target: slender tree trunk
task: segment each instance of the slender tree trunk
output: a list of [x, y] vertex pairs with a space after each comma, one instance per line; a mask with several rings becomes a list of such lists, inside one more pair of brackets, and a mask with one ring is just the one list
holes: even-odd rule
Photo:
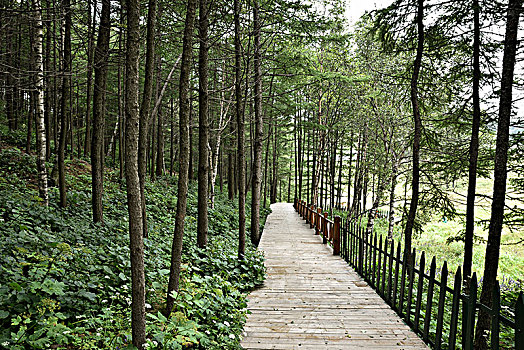
[[393, 239], [394, 220], [395, 210], [394, 204], [395, 198], [395, 190], [397, 181], [398, 171], [398, 164], [396, 158], [392, 161], [391, 184], [389, 203], [389, 208], [388, 239], [391, 240]]
[[142, 102], [140, 106], [139, 146], [138, 152], [139, 166], [138, 168], [140, 181], [140, 190], [142, 210], [142, 222], [143, 236], [147, 237], [148, 233], [146, 209], [145, 187], [145, 183], [147, 175], [147, 152], [148, 138], [150, 126], [150, 104], [152, 95], [154, 62], [155, 56], [156, 15], [157, 5], [156, 0], [149, 0], [148, 5], [147, 27], [146, 50], [146, 60], [144, 82], [144, 89], [142, 97]]
[[138, 170], [138, 143], [139, 133], [138, 126], [140, 122], [138, 101], [139, 89], [139, 67], [140, 29], [139, 21], [140, 11], [140, 2], [136, 0], [126, 0], [127, 8], [127, 29], [128, 33], [126, 59], [126, 101], [125, 105], [126, 113], [126, 139], [125, 143], [126, 163], [126, 181], [129, 218], [130, 251], [132, 290], [132, 335], [133, 345], [141, 350], [145, 342], [145, 294], [144, 253], [140, 186]]
[[199, 154], [198, 177], [198, 211], [197, 234], [197, 244], [199, 248], [204, 248], [207, 246], [208, 234], [208, 200], [209, 156], [209, 126], [208, 103], [208, 30], [209, 23], [208, 16], [208, 7], [207, 0], [199, 0], [199, 37], [200, 41], [199, 52], [199, 62], [198, 66], [199, 74]]
[[[45, 97], [44, 102], [45, 106], [44, 111], [44, 119], [46, 131], [46, 160], [49, 161], [51, 154], [51, 130], [52, 132], [51, 123], [51, 103], [52, 95], [50, 74], [51, 66], [51, 32], [52, 26], [51, 26], [50, 20], [45, 23], [46, 28], [46, 32], [45, 36], [46, 42], [45, 52], [44, 71], [49, 72], [45, 76]], [[50, 2], [49, 0], [45, 2], [47, 3], [48, 14], [49, 20], [52, 17], [50, 13], [51, 12], [50, 8], [51, 8]], [[34, 108], [34, 103], [31, 107]]]
[[278, 150], [277, 146], [278, 144], [278, 129], [277, 125], [274, 125], [273, 140], [272, 164], [272, 179], [271, 183], [270, 202], [272, 204], [277, 202], [278, 182], [278, 158], [277, 154]]
[[337, 199], [336, 204], [338, 209], [341, 209], [342, 197], [342, 179], [343, 159], [343, 146], [342, 137], [341, 135], [340, 148], [339, 159], [338, 176], [337, 197]]
[[110, 0], [102, 0], [102, 10], [96, 49], [95, 50], [95, 64], [94, 68], [95, 74], [95, 79], [93, 99], [93, 128], [91, 148], [92, 184], [92, 199], [93, 221], [96, 223], [103, 221], [103, 202], [102, 204], [103, 190], [104, 156], [105, 107], [105, 95], [107, 79], [109, 52], [110, 28]]
[[290, 199], [291, 185], [291, 179], [292, 167], [293, 165], [291, 160], [289, 164], [288, 181], [288, 188], [287, 199], [287, 203], [290, 203]]
[[259, 7], [258, 0], [254, 0], [253, 5], [254, 44], [254, 102], [255, 124], [254, 149], [252, 183], [251, 222], [251, 233], [250, 237], [253, 244], [258, 245], [260, 238], [260, 209], [261, 195], [262, 173], [263, 130], [262, 105], [262, 85], [261, 62], [261, 48], [260, 35], [261, 29], [259, 15]]
[[[91, 99], [92, 83], [93, 61], [94, 34], [96, 22], [96, 0], [88, 0], [88, 33], [87, 31], [88, 38], [87, 61], [87, 75], [86, 98], [85, 138], [84, 145], [84, 157], [91, 152], [91, 124], [90, 120], [91, 116]], [[91, 1], [93, 1], [93, 16], [91, 13]]]
[[160, 109], [157, 113], [157, 142], [156, 147], [157, 145], [156, 156], [156, 166], [155, 170], [156, 172], [156, 176], [159, 177], [163, 175], [165, 170], [164, 153], [164, 117], [163, 113]]
[[61, 115], [60, 130], [60, 141], [58, 152], [59, 189], [60, 195], [60, 205], [63, 209], [67, 204], [66, 182], [65, 173], [65, 157], [66, 137], [68, 129], [67, 126], [67, 120], [70, 115], [70, 105], [69, 103], [71, 99], [70, 87], [71, 83], [71, 28], [72, 24], [71, 15], [70, 0], [63, 0], [64, 22], [64, 37], [63, 58], [62, 83], [62, 90], [60, 114]]
[[413, 155], [413, 162], [412, 181], [411, 185], [412, 189], [412, 193], [409, 211], [404, 232], [404, 253], [409, 263], [411, 260], [411, 252], [412, 234], [415, 221], [418, 204], [419, 194], [420, 168], [419, 159], [421, 135], [422, 133], [422, 124], [419, 106], [418, 95], [418, 79], [421, 67], [424, 42], [423, 10], [424, 0], [417, 0], [418, 7], [416, 20], [418, 33], [418, 41], [415, 61], [414, 62], [413, 73], [411, 81], [411, 101], [413, 109], [414, 124]]
[[235, 113], [237, 121], [237, 152], [239, 207], [239, 230], [238, 253], [238, 259], [244, 260], [245, 248], [245, 171], [244, 130], [244, 117], [242, 111], [241, 80], [241, 53], [240, 30], [240, 7], [239, 0], [234, 0], [234, 25], [235, 67], [235, 98], [236, 102], [235, 109]]
[[[487, 246], [486, 250], [484, 272], [480, 302], [485, 305], [492, 306], [492, 296], [496, 281], [499, 262], [501, 233], [503, 224], [507, 177], [507, 163], [509, 143], [509, 132], [511, 117], [512, 101], [512, 91], [518, 39], [519, 17], [522, 10], [523, 0], [509, 0], [506, 27], [501, 85], [501, 89], [495, 158], [493, 196]], [[480, 309], [475, 335], [475, 349], [488, 349], [488, 340], [485, 335], [490, 326], [491, 320], [489, 313]]]
[[475, 212], [476, 182], [477, 176], [477, 166], [479, 143], [479, 133], [481, 113], [480, 108], [480, 98], [479, 94], [480, 86], [480, 21], [479, 17], [480, 10], [478, 0], [473, 0], [474, 22], [473, 62], [473, 111], [472, 130], [469, 151], [469, 176], [467, 197], [466, 212], [465, 244], [463, 270], [463, 276], [466, 282], [471, 275], [472, 265]]
[[269, 150], [270, 142], [272, 135], [272, 118], [270, 115], [270, 118], [268, 128], [268, 136], [266, 139], [266, 147], [264, 165], [264, 200], [263, 205], [265, 209], [267, 206], [267, 192], [269, 176]]
[[[156, 164], [155, 167], [155, 174], [157, 177], [161, 176], [164, 172], [164, 119], [163, 117], [161, 100], [160, 98], [160, 103], [157, 109], [156, 116], [156, 150], [154, 160]], [[161, 60], [158, 56], [157, 63], [157, 79], [156, 96], [158, 101], [160, 94], [160, 87], [162, 67]]]
[[171, 125], [170, 140], [170, 175], [173, 176], [174, 174], [174, 145], [175, 141], [174, 130], [175, 126], [174, 119], [174, 99], [175, 98], [171, 97], [170, 102], [170, 121]]
[[351, 131], [350, 142], [350, 150], [348, 170], [348, 178], [347, 199], [347, 203], [346, 207], [348, 211], [350, 210], [351, 196], [351, 186], [352, 168], [353, 148], [353, 135], [354, 137], [353, 131]]
[[[119, 162], [119, 179], [122, 179], [124, 175], [124, 130], [125, 120], [124, 116], [125, 116], [123, 96], [122, 81], [122, 67], [120, 63], [118, 66], [118, 124], [119, 126], [118, 130], [119, 150], [118, 154]], [[123, 38], [123, 25], [124, 21], [123, 16], [123, 5], [121, 2], [120, 7], [120, 22], [121, 26], [119, 29], [118, 41], [119, 53], [122, 49]]]
[[171, 255], [171, 264], [167, 295], [166, 310], [166, 316], [169, 316], [174, 305], [173, 291], [178, 291], [179, 287], [180, 272], [182, 252], [182, 246], [184, 230], [184, 222], [186, 214], [187, 204], [189, 164], [189, 131], [190, 123], [189, 119], [190, 109], [189, 88], [190, 90], [189, 79], [191, 67], [192, 51], [192, 36], [196, 14], [197, 0], [188, 0], [183, 39], [183, 51], [182, 56], [179, 89], [179, 150], [180, 148], [179, 165], [178, 194], [177, 208], [175, 220], [175, 227]]
[[43, 201], [44, 205], [48, 205], [47, 171], [45, 163], [46, 157], [46, 135], [44, 117], [44, 85], [43, 62], [42, 55], [43, 37], [42, 9], [40, 0], [33, 0], [34, 22], [34, 29], [33, 53], [34, 69], [36, 73], [34, 77], [34, 81], [35, 89], [33, 93], [33, 98], [35, 103], [37, 154], [37, 160], [38, 182], [39, 194]]
[[[26, 153], [31, 154], [31, 146], [32, 134], [33, 130], [32, 130], [34, 115], [31, 101], [29, 104], [29, 112], [27, 116], [27, 123], [26, 144]], [[44, 112], [44, 125], [45, 123], [45, 110]], [[46, 148], [47, 150], [47, 146], [46, 144]]]
[[189, 158], [188, 177], [189, 181], [193, 181], [194, 179], [194, 167], [193, 160], [194, 156], [193, 147], [193, 114], [192, 93], [192, 89], [190, 85], [189, 94], [189, 148]]

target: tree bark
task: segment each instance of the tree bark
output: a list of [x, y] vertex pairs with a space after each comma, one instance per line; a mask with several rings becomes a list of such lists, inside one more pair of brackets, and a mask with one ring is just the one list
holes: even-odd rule
[[85, 138], [84, 145], [84, 156], [91, 153], [91, 124], [90, 120], [91, 114], [91, 99], [92, 83], [93, 61], [94, 32], [96, 23], [96, 0], [92, 0], [94, 2], [93, 7], [93, 11], [94, 13], [91, 21], [91, 0], [89, 0], [88, 3], [88, 33], [87, 31], [88, 38], [87, 61], [87, 75], [86, 98]]
[[60, 122], [60, 136], [58, 152], [59, 191], [60, 195], [60, 207], [65, 208], [67, 204], [66, 182], [65, 173], [65, 157], [66, 137], [68, 129], [67, 124], [67, 120], [70, 115], [70, 108], [71, 92], [70, 88], [71, 84], [71, 28], [72, 24], [71, 15], [70, 0], [63, 0], [64, 22], [64, 35], [63, 58], [62, 83], [62, 90], [60, 114], [61, 115]]
[[126, 117], [125, 163], [129, 222], [130, 250], [132, 289], [132, 333], [133, 345], [141, 350], [145, 342], [145, 296], [144, 253], [140, 185], [138, 170], [138, 141], [139, 133], [138, 126], [140, 122], [138, 101], [139, 89], [139, 65], [140, 31], [139, 21], [140, 11], [140, 0], [126, 0], [127, 8], [127, 31], [128, 29], [126, 64], [126, 101], [125, 105]]
[[480, 10], [478, 0], [473, 0], [474, 22], [473, 62], [473, 111], [472, 130], [469, 151], [469, 176], [467, 196], [466, 211], [465, 245], [464, 252], [463, 277], [466, 282], [471, 275], [472, 267], [473, 245], [475, 217], [475, 203], [476, 191], [477, 169], [478, 152], [479, 146], [479, 133], [481, 113], [480, 108], [480, 98], [479, 93], [480, 87], [480, 21], [479, 17]]
[[143, 221], [142, 226], [144, 238], [148, 236], [145, 190], [145, 183], [147, 175], [147, 148], [150, 125], [150, 105], [152, 93], [153, 81], [153, 74], [155, 54], [156, 11], [157, 7], [157, 0], [149, 0], [148, 5], [147, 27], [146, 48], [146, 60], [144, 82], [144, 89], [142, 97], [142, 102], [140, 106], [139, 146], [138, 153], [139, 166], [138, 167], [140, 182], [140, 189], [142, 212], [141, 216]]
[[415, 221], [419, 195], [420, 167], [419, 161], [420, 145], [422, 129], [422, 123], [420, 113], [418, 95], [418, 79], [421, 67], [424, 41], [423, 10], [424, 0], [417, 0], [418, 6], [416, 19], [418, 34], [418, 41], [415, 61], [414, 62], [413, 73], [411, 81], [411, 101], [413, 110], [414, 124], [413, 155], [412, 168], [412, 193], [409, 211], [404, 232], [404, 237], [405, 241], [404, 248], [404, 253], [409, 264], [411, 260], [411, 252], [412, 234]]
[[348, 190], [347, 199], [347, 203], [346, 207], [348, 211], [350, 210], [350, 206], [351, 192], [350, 194], [351, 188], [352, 166], [353, 150], [353, 135], [354, 137], [353, 131], [351, 131], [350, 142], [350, 150], [348, 172], [348, 185], [347, 192]]
[[103, 205], [102, 201], [103, 193], [104, 151], [105, 111], [105, 95], [107, 79], [109, 51], [110, 29], [110, 0], [103, 0], [99, 30], [95, 52], [95, 62], [94, 66], [95, 76], [93, 100], [93, 127], [91, 147], [92, 187], [92, 201], [93, 221], [96, 223], [103, 221]]
[[45, 163], [46, 157], [46, 135], [44, 117], [44, 85], [43, 62], [42, 55], [43, 37], [42, 9], [40, 0], [33, 0], [34, 22], [34, 29], [33, 53], [34, 69], [36, 73], [34, 77], [34, 82], [35, 88], [33, 94], [33, 98], [35, 102], [36, 131], [37, 151], [37, 162], [38, 182], [39, 194], [43, 201], [44, 205], [48, 205], [47, 171]]
[[240, 30], [240, 7], [239, 0], [234, 0], [234, 36], [235, 58], [235, 99], [236, 103], [235, 108], [235, 112], [237, 123], [237, 156], [238, 178], [239, 216], [238, 256], [240, 260], [244, 259], [245, 249], [245, 166], [244, 133], [244, 117], [242, 112], [241, 71], [241, 53]]
[[390, 194], [389, 203], [389, 208], [388, 239], [391, 240], [393, 239], [394, 220], [395, 210], [394, 206], [395, 196], [395, 190], [397, 181], [398, 171], [398, 164], [396, 159], [393, 159], [392, 163], [391, 182]]
[[171, 264], [167, 295], [166, 310], [166, 317], [170, 314], [174, 304], [174, 299], [171, 291], [178, 291], [179, 287], [180, 272], [182, 252], [182, 246], [184, 230], [184, 222], [186, 214], [187, 205], [189, 158], [189, 129], [190, 125], [189, 116], [190, 112], [189, 85], [189, 79], [191, 67], [192, 53], [192, 36], [196, 14], [197, 0], [188, 0], [183, 39], [183, 51], [182, 56], [179, 89], [179, 166], [178, 195], [174, 234], [171, 255]]
[[[522, 0], [509, 0], [506, 27], [500, 96], [499, 111], [495, 157], [493, 196], [487, 246], [486, 250], [484, 272], [480, 302], [491, 307], [493, 290], [496, 282], [499, 262], [501, 236], [504, 214], [507, 174], [507, 163], [509, 143], [509, 131], [511, 118], [513, 81], [518, 39], [519, 16], [522, 11]], [[475, 335], [475, 349], [488, 349], [488, 340], [485, 335], [490, 326], [491, 318], [489, 314], [480, 308]]]
[[207, 246], [208, 234], [208, 194], [209, 162], [209, 126], [208, 103], [208, 25], [209, 27], [207, 0], [199, 0], [199, 37], [200, 41], [199, 52], [199, 63], [198, 67], [199, 73], [199, 149], [198, 182], [198, 210], [197, 233], [197, 244], [199, 248], [204, 248]]
[[[160, 102], [159, 107], [154, 109], [158, 112], [156, 112], [157, 121], [156, 136], [157, 139], [156, 144], [156, 158], [155, 175], [158, 177], [163, 176], [165, 168], [164, 157], [164, 116], [161, 109], [162, 105], [161, 103], [162, 99], [160, 97], [161, 92], [162, 91], [157, 91], [157, 100], [160, 98]], [[157, 90], [160, 86], [162, 67], [161, 63], [161, 59], [158, 59], [157, 70], [158, 70], [157, 79]]]
[[262, 109], [262, 85], [261, 62], [261, 41], [260, 43], [261, 29], [259, 15], [259, 7], [258, 0], [254, 0], [253, 5], [254, 46], [254, 103], [255, 125], [254, 148], [253, 168], [252, 179], [252, 183], [251, 222], [251, 228], [250, 237], [253, 244], [258, 245], [260, 238], [260, 209], [261, 195], [262, 173], [263, 128]]
[[[44, 113], [44, 119], [46, 131], [46, 160], [49, 161], [51, 154], [51, 130], [52, 132], [51, 123], [51, 103], [52, 95], [50, 74], [46, 74], [45, 79], [45, 97], [44, 104], [45, 102]], [[46, 41], [45, 52], [44, 71], [49, 72], [51, 71], [51, 25], [50, 20], [45, 23], [46, 29], [45, 39]], [[48, 15], [51, 19], [50, 9], [51, 5], [49, 0], [46, 3]], [[34, 103], [32, 107], [34, 110]]]

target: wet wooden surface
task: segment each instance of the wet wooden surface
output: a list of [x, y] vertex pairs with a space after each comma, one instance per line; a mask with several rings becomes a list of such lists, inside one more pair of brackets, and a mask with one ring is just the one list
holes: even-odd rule
[[278, 203], [271, 206], [273, 211], [268, 218], [259, 248], [265, 252], [267, 270], [268, 274], [264, 285], [250, 294], [248, 308], [251, 313], [248, 318], [242, 343], [243, 349], [427, 349], [426, 345], [366, 283], [339, 256], [333, 256], [331, 248], [321, 244], [321, 240], [296, 212], [291, 204]]

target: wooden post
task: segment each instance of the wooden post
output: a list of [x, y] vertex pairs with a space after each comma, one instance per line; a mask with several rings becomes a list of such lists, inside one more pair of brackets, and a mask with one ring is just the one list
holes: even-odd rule
[[310, 222], [310, 228], [313, 228], [315, 225], [314, 207], [314, 205], [311, 205], [309, 209], [310, 217], [309, 224]]
[[334, 219], [334, 224], [333, 243], [333, 255], [339, 255], [340, 253], [340, 232], [341, 220], [340, 216], [335, 216]]
[[315, 231], [315, 235], [319, 235], [321, 230], [321, 225], [320, 227], [321, 219], [320, 220], [321, 213], [321, 209], [319, 208], [318, 207], [316, 213], [315, 211], [316, 218]]
[[327, 221], [328, 213], [326, 212], [324, 212], [323, 216], [324, 220], [323, 220], [321, 229], [322, 233], [323, 240], [323, 244], [327, 244]]
[[467, 300], [464, 306], [462, 307], [466, 308], [466, 313], [467, 317], [463, 325], [462, 331], [463, 333], [463, 348], [466, 350], [472, 350], [473, 348], [474, 331], [475, 323], [476, 302], [477, 294], [477, 280], [476, 273], [473, 273], [473, 275], [469, 282], [468, 291], [468, 295]]

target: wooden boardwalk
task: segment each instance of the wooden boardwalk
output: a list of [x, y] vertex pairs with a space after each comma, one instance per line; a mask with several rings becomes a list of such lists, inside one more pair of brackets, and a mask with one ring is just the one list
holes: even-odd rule
[[241, 344], [246, 349], [427, 349], [426, 345], [352, 269], [339, 256], [333, 256], [331, 248], [321, 244], [321, 240], [297, 214], [291, 204], [278, 203], [272, 206], [273, 213], [268, 217], [259, 248], [265, 252], [268, 276], [263, 286], [250, 294], [248, 308], [251, 312], [245, 326], [245, 336]]

